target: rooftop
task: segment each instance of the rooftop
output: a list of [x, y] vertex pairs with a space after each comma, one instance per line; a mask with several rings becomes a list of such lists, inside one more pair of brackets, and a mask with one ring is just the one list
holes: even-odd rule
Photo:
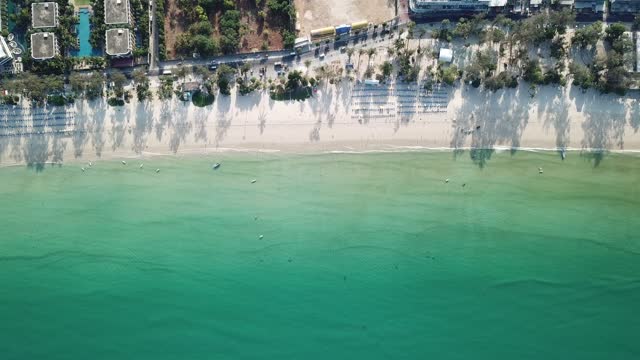
[[31, 55], [33, 59], [40, 60], [53, 58], [57, 53], [57, 44], [55, 34], [50, 32], [39, 32], [31, 34]]
[[58, 4], [54, 2], [42, 2], [40, 3], [32, 3], [31, 7], [32, 13], [32, 28], [50, 28], [58, 26]]
[[105, 23], [110, 25], [115, 24], [128, 24], [130, 20], [129, 0], [104, 0], [105, 18]]
[[127, 55], [131, 52], [132, 48], [131, 41], [131, 35], [129, 29], [123, 28], [117, 28], [115, 29], [110, 29], [106, 31], [106, 53], [111, 56], [120, 56]]
[[5, 40], [4, 37], [0, 36], [0, 64], [10, 60], [13, 56], [10, 49]]

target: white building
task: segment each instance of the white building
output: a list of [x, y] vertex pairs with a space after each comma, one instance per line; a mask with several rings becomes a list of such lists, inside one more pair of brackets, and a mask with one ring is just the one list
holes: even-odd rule
[[[485, 13], [489, 11], [492, 0], [409, 0], [409, 12], [412, 17], [418, 18], [441, 17], [456, 16], [473, 15], [479, 13]], [[501, 3], [498, 1], [494, 0], [494, 3]]]
[[451, 63], [453, 59], [453, 53], [452, 49], [441, 48], [439, 54], [439, 61], [445, 63]]
[[636, 62], [637, 60], [636, 68], [636, 72], [640, 73], [640, 31], [638, 32], [636, 32], [636, 56]]
[[11, 51], [4, 38], [4, 37], [0, 36], [0, 66], [4, 65], [11, 62], [13, 60], [13, 56]]

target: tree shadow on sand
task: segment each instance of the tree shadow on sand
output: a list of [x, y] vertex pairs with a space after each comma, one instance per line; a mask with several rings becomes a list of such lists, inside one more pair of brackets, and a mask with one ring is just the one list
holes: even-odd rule
[[615, 148], [620, 149], [624, 149], [624, 137], [626, 122], [631, 110], [626, 104], [629, 101], [636, 102], [634, 100], [609, 94], [601, 94], [592, 90], [584, 93], [579, 89], [575, 87], [570, 90], [570, 95], [575, 101], [577, 110], [581, 112], [585, 118], [582, 124], [583, 138], [581, 143], [582, 151], [581, 155], [585, 158], [592, 162], [595, 168], [602, 162], [607, 151]]
[[136, 107], [133, 131], [133, 151], [137, 154], [142, 153], [146, 147], [147, 139], [147, 135], [153, 130], [154, 115], [152, 106], [150, 102], [139, 102]]
[[261, 108], [259, 113], [258, 120], [258, 127], [261, 135], [263, 134], [266, 127], [267, 116], [266, 113], [263, 108]]
[[464, 94], [462, 104], [455, 114], [454, 129], [450, 145], [454, 150], [454, 157], [458, 157], [464, 153], [463, 149], [470, 136], [470, 156], [471, 160], [482, 169], [490, 159], [496, 145], [510, 146], [513, 155], [516, 148], [520, 146], [520, 141], [522, 134], [528, 123], [529, 119], [528, 111], [531, 105], [530, 95], [520, 87], [514, 91], [510, 89], [493, 92], [469, 88], [467, 92], [463, 87]]
[[217, 120], [216, 125], [215, 146], [218, 147], [223, 140], [226, 135], [227, 132], [230, 127], [232, 122], [232, 118], [227, 119], [225, 118], [221, 118]]

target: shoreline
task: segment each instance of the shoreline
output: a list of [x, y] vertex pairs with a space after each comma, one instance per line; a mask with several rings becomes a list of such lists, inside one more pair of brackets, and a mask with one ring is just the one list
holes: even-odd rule
[[[564, 150], [597, 153], [640, 153], [640, 102], [638, 98], [619, 98], [594, 92], [581, 93], [572, 88], [542, 88], [534, 99], [521, 89], [499, 91], [495, 93], [473, 90], [463, 86], [445, 88], [446, 107], [437, 111], [423, 110], [420, 95], [404, 95], [412, 88], [403, 84], [372, 90], [347, 83], [336, 86], [321, 87], [313, 97], [304, 102], [271, 100], [265, 92], [242, 97], [234, 91], [230, 97], [218, 96], [212, 105], [202, 108], [175, 99], [168, 101], [154, 100], [140, 104], [135, 98], [123, 107], [110, 107], [103, 101], [78, 101], [75, 105], [64, 108], [0, 108], [0, 123], [11, 124], [0, 131], [35, 131], [64, 128], [69, 134], [51, 133], [24, 136], [2, 133], [0, 140], [0, 167], [15, 164], [34, 166], [53, 163], [75, 163], [102, 159], [139, 158], [161, 155], [209, 154], [218, 152], [295, 153], [380, 152], [426, 150], [556, 151]], [[398, 109], [408, 99], [416, 102], [414, 114], [404, 114]]]
[[[50, 166], [76, 165], [90, 161], [96, 163], [100, 161], [115, 162], [123, 160], [149, 160], [160, 157], [178, 159], [182, 157], [200, 157], [214, 154], [235, 155], [274, 155], [297, 156], [336, 155], [404, 154], [409, 153], [454, 153], [458, 151], [467, 152], [474, 150], [479, 151], [490, 151], [497, 154], [508, 152], [553, 153], [558, 153], [563, 150], [568, 153], [589, 154], [611, 154], [629, 156], [640, 156], [640, 149], [610, 150], [605, 149], [555, 148], [539, 148], [521, 147], [517, 148], [499, 147], [489, 149], [468, 147], [462, 148], [439, 148], [419, 146], [406, 146], [396, 145], [391, 147], [370, 149], [326, 149], [321, 151], [317, 149], [309, 149], [295, 151], [291, 149], [267, 149], [245, 148], [191, 149], [185, 149], [175, 153], [142, 152], [141, 154], [133, 154], [111, 155], [99, 158], [87, 159], [70, 159], [63, 162], [45, 162], [41, 165]], [[29, 164], [15, 162], [13, 163], [0, 163], [0, 168], [22, 167]]]

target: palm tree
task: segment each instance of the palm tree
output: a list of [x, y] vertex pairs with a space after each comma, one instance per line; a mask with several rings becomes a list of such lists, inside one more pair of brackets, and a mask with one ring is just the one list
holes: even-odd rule
[[422, 28], [420, 28], [419, 31], [419, 43], [418, 48], [420, 48], [420, 45], [422, 37], [426, 34], [426, 29]]
[[413, 38], [413, 33], [416, 26], [416, 23], [412, 21], [409, 21], [408, 26], [408, 33], [410, 38]]
[[358, 70], [360, 66], [360, 60], [362, 55], [366, 52], [365, 49], [361, 48], [358, 51]]
[[387, 49], [387, 53], [389, 57], [392, 57], [395, 53], [395, 49], [391, 46], [390, 45]]
[[348, 62], [351, 63], [351, 58], [355, 51], [354, 48], [350, 47], [348, 48], [347, 48], [346, 52], [348, 56]]
[[369, 63], [371, 62], [372, 58], [376, 53], [377, 52], [375, 48], [370, 48], [367, 50], [367, 54], [369, 58]]
[[311, 62], [311, 61], [308, 59], [304, 61], [304, 64], [306, 68], [307, 74], [310, 68]]
[[400, 38], [399, 38], [395, 40], [394, 44], [395, 50], [399, 52], [404, 46], [404, 41]]

